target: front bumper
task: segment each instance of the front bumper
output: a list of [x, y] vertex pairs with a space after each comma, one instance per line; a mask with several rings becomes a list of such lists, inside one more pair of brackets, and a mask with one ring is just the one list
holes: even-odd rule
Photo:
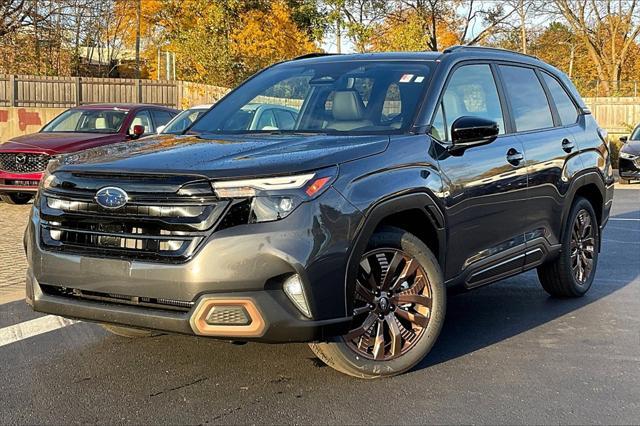
[[[334, 335], [344, 334], [352, 318], [346, 314], [344, 279], [347, 255], [360, 215], [339, 193], [331, 188], [313, 202], [303, 204], [284, 220], [267, 223], [237, 226], [213, 233], [189, 262], [179, 264], [157, 263], [134, 260], [94, 257], [44, 250], [40, 244], [40, 229], [38, 207], [34, 205], [25, 238], [29, 270], [27, 281], [27, 295], [34, 310], [78, 319], [186, 334], [201, 334], [189, 323], [202, 302], [208, 298], [253, 300], [265, 324], [264, 328], [254, 335], [225, 333], [207, 335], [226, 339], [283, 342], [322, 340]], [[126, 295], [138, 298], [166, 299], [193, 302], [193, 306], [187, 313], [134, 305], [66, 297], [43, 290], [48, 288], [64, 288], [96, 293]], [[311, 320], [301, 314], [282, 290], [284, 280], [294, 274], [300, 275], [312, 316]]]
[[37, 192], [39, 183], [43, 173], [14, 173], [0, 170], [0, 192], [4, 193], [11, 192]]
[[619, 161], [619, 173], [622, 178], [629, 179], [640, 179], [640, 167], [638, 164], [640, 160], [636, 159], [637, 160], [632, 160], [620, 158]]

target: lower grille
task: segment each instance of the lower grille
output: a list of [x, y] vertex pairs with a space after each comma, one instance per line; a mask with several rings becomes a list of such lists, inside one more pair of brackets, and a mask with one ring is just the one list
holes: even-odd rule
[[125, 305], [131, 305], [154, 309], [186, 312], [190, 311], [195, 302], [158, 298], [153, 298], [104, 293], [70, 288], [45, 285], [39, 285], [45, 294], [62, 297], [77, 299], [91, 300], [106, 303]]
[[19, 153], [0, 153], [0, 170], [17, 173], [33, 173], [42, 172], [46, 169], [50, 156], [45, 154]]

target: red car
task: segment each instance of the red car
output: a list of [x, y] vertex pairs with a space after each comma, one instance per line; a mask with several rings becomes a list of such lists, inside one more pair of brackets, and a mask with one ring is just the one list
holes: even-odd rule
[[38, 133], [16, 137], [5, 143], [0, 145], [0, 198], [5, 202], [12, 204], [23, 204], [29, 202], [37, 190], [39, 182], [51, 156], [139, 138], [145, 135], [155, 133], [157, 127], [166, 125], [179, 111], [173, 109], [155, 105], [133, 104], [93, 104], [69, 109], [58, 116], [46, 125]]

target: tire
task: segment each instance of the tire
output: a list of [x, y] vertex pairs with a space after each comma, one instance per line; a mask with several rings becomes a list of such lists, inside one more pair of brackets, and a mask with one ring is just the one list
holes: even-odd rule
[[33, 195], [29, 193], [8, 193], [6, 194], [0, 194], [0, 199], [4, 202], [8, 204], [16, 205], [20, 205], [27, 204], [33, 197]]
[[[415, 236], [398, 228], [386, 227], [373, 235], [360, 262], [354, 298], [354, 320], [351, 331], [328, 342], [310, 344], [312, 351], [329, 366], [345, 374], [359, 378], [370, 379], [394, 376], [410, 370], [428, 354], [437, 339], [444, 321], [446, 306], [446, 290], [438, 262], [427, 246]], [[385, 283], [388, 271], [394, 272]], [[386, 260], [387, 268], [382, 267]], [[402, 258], [399, 262], [396, 255]]]
[[105, 330], [115, 335], [128, 338], [138, 338], [149, 337], [160, 334], [158, 333], [146, 330], [116, 326], [108, 324], [100, 324]]
[[[581, 297], [590, 289], [595, 275], [598, 257], [598, 251], [600, 235], [598, 221], [592, 205], [586, 198], [577, 197], [568, 216], [562, 240], [561, 252], [558, 258], [542, 265], [537, 269], [539, 280], [546, 292], [555, 297]], [[585, 261], [591, 259], [591, 266], [587, 268]], [[580, 272], [581, 265], [584, 269], [581, 277]], [[589, 226], [589, 235], [585, 234]], [[585, 225], [588, 217], [589, 225]]]

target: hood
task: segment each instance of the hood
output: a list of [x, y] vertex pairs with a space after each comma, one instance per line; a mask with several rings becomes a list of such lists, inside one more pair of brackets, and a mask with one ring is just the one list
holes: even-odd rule
[[622, 146], [621, 151], [627, 153], [635, 155], [640, 155], [640, 140], [629, 140]]
[[1, 150], [24, 150], [43, 151], [52, 154], [66, 153], [94, 147], [106, 143], [111, 143], [123, 140], [122, 134], [79, 133], [53, 132], [41, 132], [28, 135], [16, 137], [1, 145]]
[[59, 168], [68, 171], [88, 171], [100, 173], [159, 173], [204, 175], [211, 178], [264, 176], [278, 174], [287, 174], [321, 168], [376, 154], [385, 150], [389, 141], [389, 136], [265, 135], [234, 135], [212, 138], [205, 138], [190, 135], [176, 136], [165, 135], [101, 147], [62, 157]]

